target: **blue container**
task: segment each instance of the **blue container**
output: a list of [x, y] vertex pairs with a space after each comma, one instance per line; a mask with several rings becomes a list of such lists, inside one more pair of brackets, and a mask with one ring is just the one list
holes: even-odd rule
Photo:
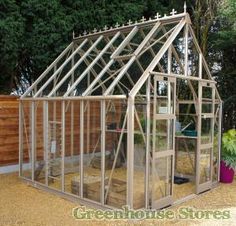
[[196, 137], [197, 135], [197, 131], [195, 130], [185, 130], [181, 132], [186, 136], [191, 136]]

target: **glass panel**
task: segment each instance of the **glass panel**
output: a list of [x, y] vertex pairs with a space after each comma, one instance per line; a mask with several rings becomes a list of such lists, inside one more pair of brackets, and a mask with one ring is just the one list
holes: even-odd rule
[[157, 81], [156, 86], [157, 94], [156, 92], [157, 97], [156, 108], [156, 113], [159, 114], [173, 114], [174, 108], [174, 100], [173, 85], [175, 84], [167, 81]]
[[152, 196], [154, 200], [157, 200], [167, 196], [171, 195], [172, 181], [172, 158], [171, 156], [167, 156], [165, 157], [159, 158], [154, 161], [154, 166], [152, 173], [153, 173], [152, 177], [153, 181], [153, 185]]
[[80, 130], [80, 102], [78, 101], [68, 101], [67, 103], [66, 101], [65, 123], [65, 133], [66, 131], [65, 140], [65, 162], [64, 166], [65, 172], [65, 192], [74, 194], [79, 196], [80, 192]]
[[202, 149], [200, 152], [200, 184], [204, 183], [211, 180], [210, 176], [211, 172], [211, 168], [210, 159], [212, 149]]
[[179, 136], [181, 137], [176, 137], [176, 141], [175, 148], [176, 146], [175, 165], [175, 169], [176, 169], [175, 173], [177, 173], [179, 175], [185, 175], [194, 176], [195, 174], [195, 156], [197, 148], [197, 139], [193, 138], [189, 138], [182, 136], [183, 137]]
[[207, 87], [203, 86], [202, 89], [202, 98], [212, 99], [213, 98], [212, 95], [212, 87]]
[[31, 128], [30, 116], [31, 102], [29, 101], [22, 101], [22, 116], [23, 132], [22, 139], [23, 153], [22, 172], [22, 176], [27, 178], [31, 179], [31, 132], [30, 128]]
[[213, 110], [212, 105], [214, 104], [210, 103], [202, 103], [202, 113], [212, 113], [212, 108]]
[[173, 191], [174, 200], [178, 200], [195, 193], [195, 174], [196, 176], [195, 166], [197, 145], [197, 141], [196, 137], [178, 136], [176, 136], [175, 151], [175, 156], [174, 187], [174, 193]]
[[162, 98], [157, 98], [157, 106], [156, 113], [159, 114], [168, 114], [168, 99], [164, 97]]
[[134, 123], [135, 127], [134, 142], [134, 184], [133, 188], [134, 190], [133, 195], [134, 205], [134, 209], [138, 209], [146, 207], [145, 206], [145, 177], [146, 155], [146, 146], [147, 148], [146, 141], [147, 136], [146, 131], [147, 122], [146, 119], [146, 111], [147, 109], [146, 100], [143, 98], [141, 102], [137, 97], [135, 100], [135, 108], [137, 112]]
[[62, 163], [61, 152], [61, 146], [62, 138], [61, 140], [62, 127], [61, 118], [62, 106], [61, 102], [51, 101], [48, 104], [48, 142], [47, 140], [48, 148], [48, 178], [49, 186], [59, 190], [61, 190], [61, 167]]
[[157, 81], [156, 84], [156, 94], [157, 98], [156, 107], [156, 113], [159, 114], [167, 114], [168, 112], [168, 82], [166, 81]]
[[156, 120], [156, 124], [155, 145], [155, 151], [158, 151], [169, 150], [173, 149], [173, 121], [172, 119], [169, 119], [165, 120]]
[[43, 101], [37, 101], [35, 104], [36, 122], [37, 122], [35, 126], [35, 142], [36, 148], [35, 146], [36, 152], [35, 171], [35, 180], [42, 183], [45, 183], [45, 163], [44, 144], [43, 121]]
[[207, 144], [212, 142], [212, 134], [211, 127], [213, 120], [212, 118], [202, 118], [201, 121], [202, 125], [201, 126], [201, 144]]
[[106, 129], [105, 152], [106, 153], [105, 158], [105, 204], [114, 207], [120, 208], [126, 204], [127, 176], [127, 170], [126, 166], [127, 154], [127, 117], [126, 113], [127, 109], [127, 102], [122, 100], [107, 100], [106, 103]]
[[85, 101], [84, 110], [84, 156], [83, 160], [84, 172], [84, 178], [83, 185], [84, 189], [83, 193], [84, 197], [90, 199], [94, 201], [100, 202], [101, 178], [101, 108], [100, 101]]

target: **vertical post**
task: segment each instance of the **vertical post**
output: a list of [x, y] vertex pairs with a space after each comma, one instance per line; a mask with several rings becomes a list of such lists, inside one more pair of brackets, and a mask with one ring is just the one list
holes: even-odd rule
[[83, 175], [84, 177], [83, 172], [83, 166], [84, 166], [83, 162], [84, 146], [84, 102], [82, 99], [80, 102], [80, 197], [83, 198]]
[[220, 178], [220, 168], [221, 154], [221, 150], [222, 134], [222, 120], [223, 106], [222, 101], [220, 101], [220, 105], [219, 118], [219, 126], [218, 131], [219, 129], [218, 134], [219, 132], [218, 139], [218, 162], [217, 175], [218, 177], [217, 178], [219, 182]]
[[211, 138], [212, 138], [211, 142], [212, 144], [210, 156], [210, 179], [212, 182], [213, 176], [213, 165], [214, 149], [214, 133], [215, 117], [215, 85], [213, 85], [211, 86], [212, 90], [212, 109], [211, 126]]
[[158, 90], [157, 79], [155, 75], [154, 78], [154, 91], [153, 110], [153, 117], [152, 134], [152, 151], [151, 168], [151, 202], [152, 202], [151, 205], [152, 207], [155, 200], [155, 194], [154, 192], [155, 188], [154, 183], [155, 185], [154, 179], [155, 181], [155, 173], [156, 169], [155, 162], [155, 157], [154, 159], [156, 144], [156, 124], [157, 104], [157, 88]]
[[[167, 114], [172, 114], [171, 109], [171, 104], [172, 106], [171, 100], [171, 92], [175, 91], [171, 89], [172, 80], [168, 80], [170, 79], [168, 77], [167, 86], [167, 95], [168, 99], [167, 108]], [[166, 159], [166, 195], [168, 195], [169, 186], [173, 187], [171, 182], [171, 185], [169, 185], [169, 165], [172, 164], [168, 157]], [[171, 137], [171, 132], [170, 127], [172, 122], [173, 123], [172, 119], [167, 119], [167, 150], [170, 150], [170, 137], [173, 141], [173, 137]], [[170, 46], [168, 49], [168, 73], [170, 76], [171, 72], [172, 56], [172, 50]], [[173, 181], [172, 179], [171, 181]], [[172, 193], [172, 190], [171, 191]]]
[[184, 68], [185, 68], [184, 72], [185, 74], [183, 75], [188, 76], [188, 25], [186, 22], [184, 32], [185, 48], [185, 63]]
[[201, 116], [202, 108], [202, 85], [200, 81], [198, 83], [198, 109], [197, 116], [198, 114], [197, 127], [197, 144], [196, 161], [195, 163], [196, 167], [196, 191], [197, 195], [199, 193], [200, 175], [200, 164], [201, 146], [201, 124], [202, 114]]
[[149, 198], [150, 200], [149, 191], [149, 181], [150, 167], [149, 169], [150, 161], [150, 135], [151, 137], [150, 130], [150, 124], [151, 119], [150, 108], [150, 104], [151, 100], [150, 95], [150, 84], [151, 86], [150, 76], [149, 76], [147, 81], [146, 90], [147, 105], [146, 114], [147, 112], [146, 119], [147, 120], [146, 127], [146, 159], [145, 164], [146, 162], [145, 169], [145, 208], [148, 209], [149, 207]]
[[172, 89], [173, 95], [173, 108], [172, 113], [174, 114], [173, 125], [172, 138], [173, 144], [173, 148], [172, 146], [173, 150], [172, 163], [171, 162], [172, 166], [172, 180], [171, 191], [171, 195], [175, 194], [173, 193], [174, 182], [175, 165], [175, 151], [176, 153], [175, 144], [175, 138], [176, 122], [176, 77], [174, 80], [173, 87], [173, 91]]
[[[169, 79], [168, 78], [167, 85], [167, 102], [168, 100], [167, 107], [167, 114], [171, 114], [171, 83]], [[168, 194], [169, 188], [169, 166], [170, 162], [168, 157], [166, 157], [166, 181], [165, 196], [170, 195]], [[167, 150], [170, 150], [170, 141], [171, 135], [170, 131], [171, 121], [172, 121], [171, 119], [167, 119]]]
[[43, 130], [44, 138], [43, 136], [44, 144], [44, 152], [45, 168], [45, 183], [47, 187], [49, 185], [48, 181], [49, 169], [49, 159], [48, 161], [49, 156], [49, 152], [48, 137], [49, 130], [48, 127], [48, 101], [44, 101], [43, 104]]
[[34, 175], [35, 169], [35, 103], [33, 100], [31, 103], [31, 157], [32, 155], [31, 162], [31, 169], [32, 174], [31, 176], [33, 182], [35, 179], [35, 173]]
[[[71, 158], [74, 154], [74, 101], [71, 101], [71, 124], [70, 122], [71, 126], [71, 130], [70, 132], [71, 138], [70, 136], [71, 140], [70, 139], [71, 147]], [[71, 63], [71, 68], [75, 67], [74, 66], [74, 55], [73, 55]], [[71, 84], [75, 83], [74, 82], [74, 71], [73, 71], [71, 80]], [[72, 54], [74, 51], [74, 44], [72, 48]]]
[[23, 106], [22, 101], [19, 101], [19, 176], [22, 176], [22, 172], [23, 158], [23, 111], [22, 113], [23, 109]]
[[101, 103], [101, 204], [104, 205], [105, 203], [104, 199], [105, 197], [105, 163], [105, 133], [106, 115], [106, 104], [105, 100], [102, 100]]
[[[87, 134], [86, 139], [87, 149], [86, 147], [87, 151], [87, 154], [89, 154], [90, 144], [90, 103], [88, 100], [87, 105], [87, 129], [86, 134]], [[87, 83], [89, 87], [90, 81], [90, 71], [88, 74]]]
[[133, 187], [134, 167], [134, 98], [130, 96], [128, 99], [128, 108], [127, 127], [127, 133], [128, 131], [127, 138], [127, 162], [127, 204], [132, 210], [133, 206]]
[[[167, 112], [168, 114], [172, 114], [174, 112], [171, 112], [171, 92], [174, 90], [171, 90], [171, 82], [168, 77], [167, 86], [167, 96], [168, 100], [167, 107]], [[171, 72], [172, 56], [172, 50], [170, 46], [168, 49], [168, 73], [170, 76]], [[168, 141], [167, 145], [167, 149], [169, 150], [169, 146], [170, 134], [170, 121], [168, 118], [168, 121], [167, 126], [168, 124], [167, 135]], [[167, 166], [168, 168], [168, 165]]]
[[64, 171], [65, 167], [65, 101], [62, 101], [61, 114], [61, 189], [63, 193], [65, 190], [65, 169]]

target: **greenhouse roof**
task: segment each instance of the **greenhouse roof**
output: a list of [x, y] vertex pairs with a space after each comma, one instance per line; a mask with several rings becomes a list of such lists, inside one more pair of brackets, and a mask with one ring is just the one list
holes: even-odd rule
[[[178, 15], [174, 9], [168, 16], [166, 14], [162, 17], [157, 13], [154, 19], [145, 19], [144, 17], [139, 21], [134, 22], [130, 21], [124, 25], [116, 24], [114, 28], [105, 26], [103, 30], [98, 30], [94, 29], [92, 33], [84, 33], [78, 37], [74, 37], [72, 42], [42, 74], [28, 89], [22, 97], [42, 98], [71, 97], [104, 98], [112, 96], [119, 98], [133, 97], [138, 94], [148, 78], [152, 74], [159, 73], [186, 79], [199, 80], [205, 80], [209, 82], [214, 82], [193, 32], [189, 15], [186, 11]], [[194, 60], [188, 56], [195, 55]]]

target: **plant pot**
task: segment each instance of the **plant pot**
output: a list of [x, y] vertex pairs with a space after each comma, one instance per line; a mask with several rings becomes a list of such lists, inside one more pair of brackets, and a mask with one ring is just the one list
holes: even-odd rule
[[220, 164], [220, 182], [225, 183], [232, 183], [233, 181], [235, 172], [234, 171], [231, 167], [230, 169], [228, 166], [227, 167], [224, 161], [221, 161]]

